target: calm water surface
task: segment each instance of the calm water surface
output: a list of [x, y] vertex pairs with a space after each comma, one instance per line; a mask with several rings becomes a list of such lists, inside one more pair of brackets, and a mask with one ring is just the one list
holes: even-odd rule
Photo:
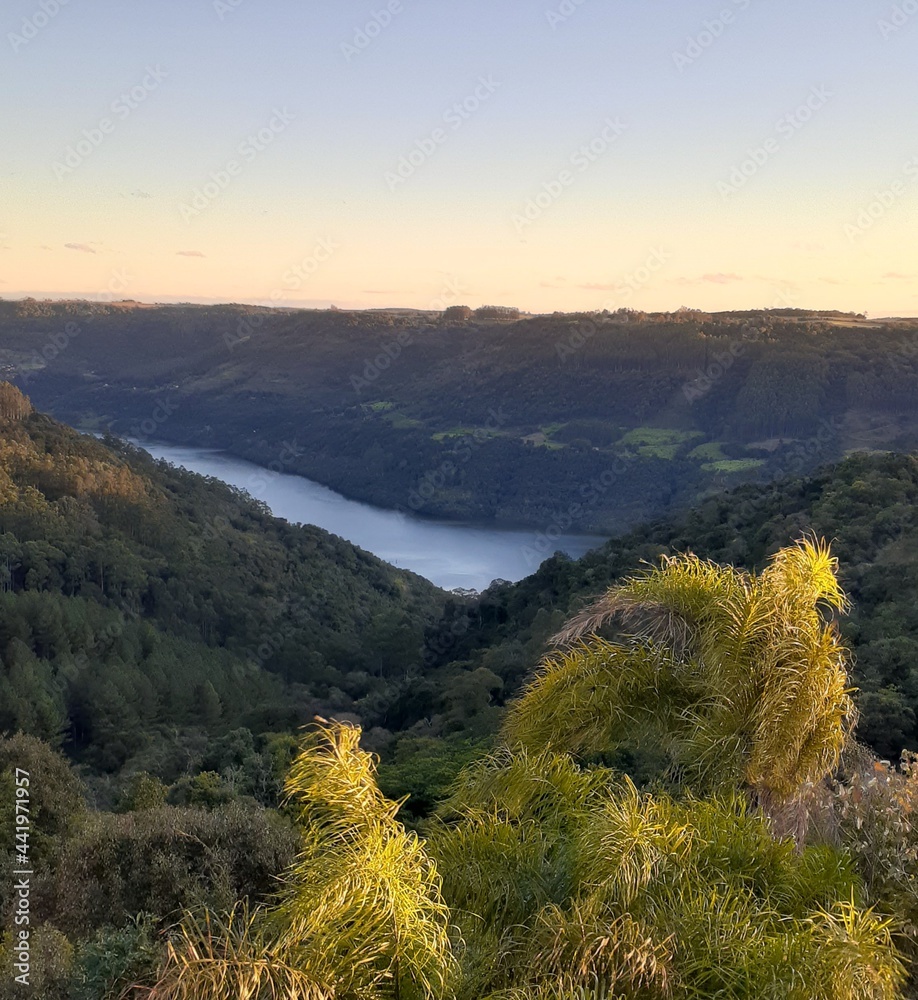
[[544, 552], [537, 547], [538, 534], [531, 530], [511, 530], [415, 518], [347, 499], [324, 486], [300, 476], [275, 473], [247, 461], [217, 451], [133, 441], [156, 458], [242, 488], [267, 505], [275, 515], [294, 523], [315, 524], [399, 567], [413, 571], [445, 589], [464, 588], [483, 590], [495, 579], [517, 581], [535, 572], [542, 558], [558, 550], [577, 558], [605, 541], [601, 536], [562, 535]]

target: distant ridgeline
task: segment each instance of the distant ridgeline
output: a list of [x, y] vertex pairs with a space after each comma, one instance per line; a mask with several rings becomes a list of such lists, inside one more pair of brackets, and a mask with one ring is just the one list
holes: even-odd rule
[[685, 508], [713, 490], [810, 471], [853, 450], [908, 450], [918, 445], [918, 320], [867, 320], [861, 315], [788, 309], [711, 314], [687, 309], [661, 315], [629, 310], [519, 317], [517, 310], [492, 305], [474, 310], [454, 302], [453, 292], [442, 297], [443, 310], [302, 310], [245, 306], [148, 306], [133, 302], [0, 302], [0, 373], [27, 389], [37, 405], [70, 422], [200, 446], [217, 446], [262, 463], [283, 456], [284, 467], [367, 502], [424, 515], [521, 523], [543, 530], [565, 519], [574, 531], [617, 531], [672, 508]]

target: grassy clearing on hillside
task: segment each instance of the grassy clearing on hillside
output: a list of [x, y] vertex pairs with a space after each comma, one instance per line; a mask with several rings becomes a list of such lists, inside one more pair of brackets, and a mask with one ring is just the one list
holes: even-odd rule
[[692, 439], [704, 436], [701, 432], [688, 432], [665, 428], [641, 427], [632, 430], [625, 434], [617, 443], [633, 449], [639, 456], [667, 460], [674, 459], [679, 447]]
[[399, 412], [385, 412], [384, 416], [395, 429], [406, 429], [419, 428], [424, 426], [422, 422], [413, 418], [410, 418]]
[[501, 436], [501, 431], [486, 427], [461, 426], [452, 428], [446, 431], [437, 432], [431, 435], [432, 440], [439, 442], [450, 439], [455, 438], [475, 437], [477, 439], [491, 438]]
[[697, 446], [688, 454], [687, 458], [710, 462], [726, 461], [727, 457], [722, 450], [722, 442], [712, 441]]
[[742, 473], [751, 471], [760, 467], [765, 464], [764, 460], [754, 459], [740, 459], [732, 460], [727, 459], [719, 461], [706, 463], [700, 467], [705, 471], [710, 471], [726, 473]]

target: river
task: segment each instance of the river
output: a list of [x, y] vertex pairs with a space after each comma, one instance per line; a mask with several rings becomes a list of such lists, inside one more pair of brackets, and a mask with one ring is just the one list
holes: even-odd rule
[[316, 525], [347, 540], [398, 567], [416, 572], [443, 589], [466, 588], [481, 591], [497, 578], [515, 582], [535, 572], [542, 560], [559, 550], [577, 558], [606, 540], [599, 536], [561, 535], [550, 543], [533, 530], [515, 530], [423, 519], [353, 501], [301, 476], [276, 473], [223, 452], [148, 442], [132, 441], [155, 457], [241, 488], [263, 502], [278, 516], [291, 522]]

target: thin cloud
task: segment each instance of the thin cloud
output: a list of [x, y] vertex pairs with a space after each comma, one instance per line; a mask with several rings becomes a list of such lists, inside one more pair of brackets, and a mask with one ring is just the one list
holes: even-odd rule
[[918, 279], [918, 275], [895, 272], [888, 272], [882, 275], [883, 279], [903, 281], [913, 281]]
[[681, 277], [671, 279], [667, 279], [669, 283], [681, 286], [696, 286], [704, 284], [713, 284], [724, 285], [736, 282], [742, 282], [747, 279], [741, 275], [733, 273], [710, 273], [695, 278]]
[[178, 252], [177, 250], [176, 255], [188, 257], [193, 257], [204, 258], [206, 255], [202, 252], [198, 250], [183, 250]]
[[712, 274], [706, 274], [702, 276], [701, 281], [706, 283], [710, 283], [723, 285], [737, 282], [741, 282], [745, 280], [742, 276], [734, 273], [716, 273]]
[[[578, 288], [593, 291], [615, 291], [621, 287], [621, 282], [617, 282], [613, 283], [589, 283], [576, 285]], [[547, 285], [543, 283], [543, 287], [557, 287], [552, 285]]]
[[136, 198], [147, 199], [152, 198], [152, 194], [142, 190], [138, 189], [133, 191], [130, 196]]
[[65, 248], [85, 253], [95, 254], [97, 251], [87, 244], [79, 243], [68, 243], [64, 244]]

